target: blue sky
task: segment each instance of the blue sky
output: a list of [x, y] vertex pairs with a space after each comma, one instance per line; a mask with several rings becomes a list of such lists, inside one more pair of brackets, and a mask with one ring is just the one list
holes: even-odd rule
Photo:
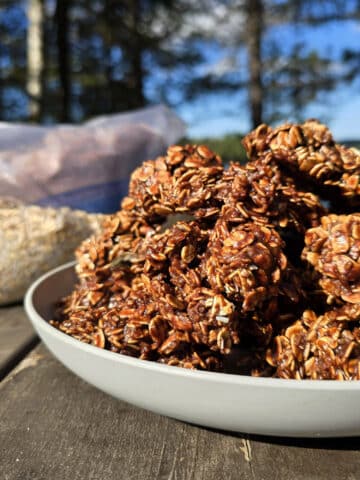
[[[249, 119], [246, 107], [246, 97], [244, 93], [235, 95], [214, 95], [190, 104], [183, 105], [178, 111], [180, 115], [189, 125], [188, 131], [189, 135], [194, 137], [209, 136], [220, 136], [227, 133], [238, 132], [247, 132], [250, 128]], [[351, 21], [346, 23], [334, 22], [315, 28], [300, 26], [287, 26], [277, 27], [271, 34], [276, 40], [289, 47], [298, 41], [303, 41], [309, 50], [314, 49], [324, 55], [329, 55], [336, 60], [340, 58], [341, 53], [344, 48], [358, 49], [360, 42], [360, 22]], [[306, 112], [308, 117], [316, 117], [330, 125], [336, 139], [360, 138], [359, 118], [360, 114], [360, 77], [350, 85], [341, 86], [331, 93], [309, 106]]]
[[[178, 114], [185, 120], [189, 127], [188, 134], [193, 137], [214, 136], [221, 136], [230, 132], [245, 133], [250, 130], [250, 126], [245, 91], [231, 94], [222, 94], [218, 93], [185, 103], [177, 109]], [[270, 30], [267, 35], [281, 45], [284, 53], [298, 42], [303, 42], [308, 50], [314, 49], [324, 55], [329, 55], [338, 61], [344, 48], [360, 49], [360, 21], [350, 21], [348, 22], [334, 22], [315, 28], [304, 27], [303, 25], [291, 26], [287, 25], [277, 26]], [[341, 140], [345, 139], [360, 138], [360, 131], [358, 118], [360, 110], [360, 77], [351, 85], [341, 86], [335, 91], [318, 101], [313, 103], [306, 111], [306, 116], [318, 118], [329, 125], [337, 139]], [[206, 63], [194, 67], [198, 73], [205, 70], [222, 60], [223, 50], [213, 41], [210, 46], [205, 47]], [[14, 6], [14, 12], [9, 19], [11, 31], [24, 30], [26, 24], [26, 17], [21, 8]], [[156, 77], [160, 75], [160, 80], [164, 81], [164, 73], [159, 69], [152, 72], [152, 77], [147, 84], [151, 99], [157, 87]], [[23, 110], [26, 100], [24, 93], [9, 91], [6, 100], [10, 104], [14, 98]], [[246, 69], [244, 52], [240, 49], [235, 53], [240, 66], [239, 70], [243, 76]], [[185, 75], [187, 67], [183, 66], [174, 74], [180, 76]], [[350, 6], [355, 0], [344, 0]], [[2, 68], [6, 67], [6, 54], [3, 61]], [[6, 45], [0, 45], [0, 48], [6, 49]], [[286, 117], [281, 121], [288, 121]]]

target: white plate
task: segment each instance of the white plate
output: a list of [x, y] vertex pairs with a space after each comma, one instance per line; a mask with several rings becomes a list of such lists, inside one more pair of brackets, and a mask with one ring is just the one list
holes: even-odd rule
[[302, 381], [251, 377], [209, 372], [193, 371], [128, 357], [85, 344], [59, 331], [46, 322], [51, 318], [54, 302], [70, 292], [76, 280], [72, 263], [55, 269], [38, 279], [28, 290], [25, 300], [25, 309], [36, 331], [53, 354], [67, 367], [87, 382], [117, 398], [154, 412], [197, 424], [226, 430], [267, 435], [302, 437], [356, 436], [360, 434], [360, 381], [343, 382], [329, 381]]

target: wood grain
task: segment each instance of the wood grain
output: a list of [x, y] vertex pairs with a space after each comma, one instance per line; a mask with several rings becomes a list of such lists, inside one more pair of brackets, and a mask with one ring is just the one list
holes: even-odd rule
[[0, 307], [0, 380], [4, 377], [7, 372], [11, 370], [20, 359], [29, 351], [36, 341], [36, 335], [21, 305], [6, 307]]
[[360, 466], [360, 439], [318, 441], [294, 440], [252, 437], [210, 430], [170, 419], [135, 408], [123, 402], [113, 399], [80, 380], [58, 363], [41, 345], [21, 362], [0, 385], [0, 476], [2, 480], [166, 480], [231, 480], [248, 479], [271, 480], [277, 479], [306, 480], [317, 479], [356, 480]]

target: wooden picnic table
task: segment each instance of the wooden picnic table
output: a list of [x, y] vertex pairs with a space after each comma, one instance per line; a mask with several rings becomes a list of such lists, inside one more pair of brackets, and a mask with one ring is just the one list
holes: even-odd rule
[[36, 338], [21, 306], [14, 306], [0, 309], [0, 480], [7, 480], [180, 480], [255, 480], [297, 479], [306, 480], [355, 480], [360, 478], [360, 438], [313, 440], [262, 437], [211, 430], [178, 421], [145, 411], [110, 397], [84, 382], [61, 365]]

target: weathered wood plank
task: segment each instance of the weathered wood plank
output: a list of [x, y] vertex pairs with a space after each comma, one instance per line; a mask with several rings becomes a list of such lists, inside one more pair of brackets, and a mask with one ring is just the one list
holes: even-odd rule
[[255, 478], [269, 480], [274, 478], [304, 480], [354, 480], [359, 478], [360, 460], [360, 438], [352, 439], [303, 440], [294, 440], [288, 439], [280, 441], [276, 439], [251, 440], [253, 469]]
[[17, 306], [5, 307], [0, 307], [0, 381], [4, 376], [29, 350], [33, 346], [36, 339], [36, 335], [29, 322], [22, 306], [18, 304]]
[[36, 348], [0, 385], [0, 466], [6, 480], [47, 479], [58, 480], [97, 479], [197, 479], [238, 479], [240, 471], [244, 480], [252, 478], [250, 465], [245, 459], [242, 440], [175, 421], [141, 410], [107, 396], [81, 381], [63, 367], [41, 347]]
[[99, 480], [103, 479], [146, 480], [184, 480], [253, 479], [272, 480], [276, 478], [296, 480], [327, 479], [354, 480], [360, 467], [360, 439], [317, 441], [282, 440], [248, 437], [205, 429], [149, 413], [109, 397], [83, 382], [65, 369], [40, 345], [0, 383], [0, 476], [6, 480]]

